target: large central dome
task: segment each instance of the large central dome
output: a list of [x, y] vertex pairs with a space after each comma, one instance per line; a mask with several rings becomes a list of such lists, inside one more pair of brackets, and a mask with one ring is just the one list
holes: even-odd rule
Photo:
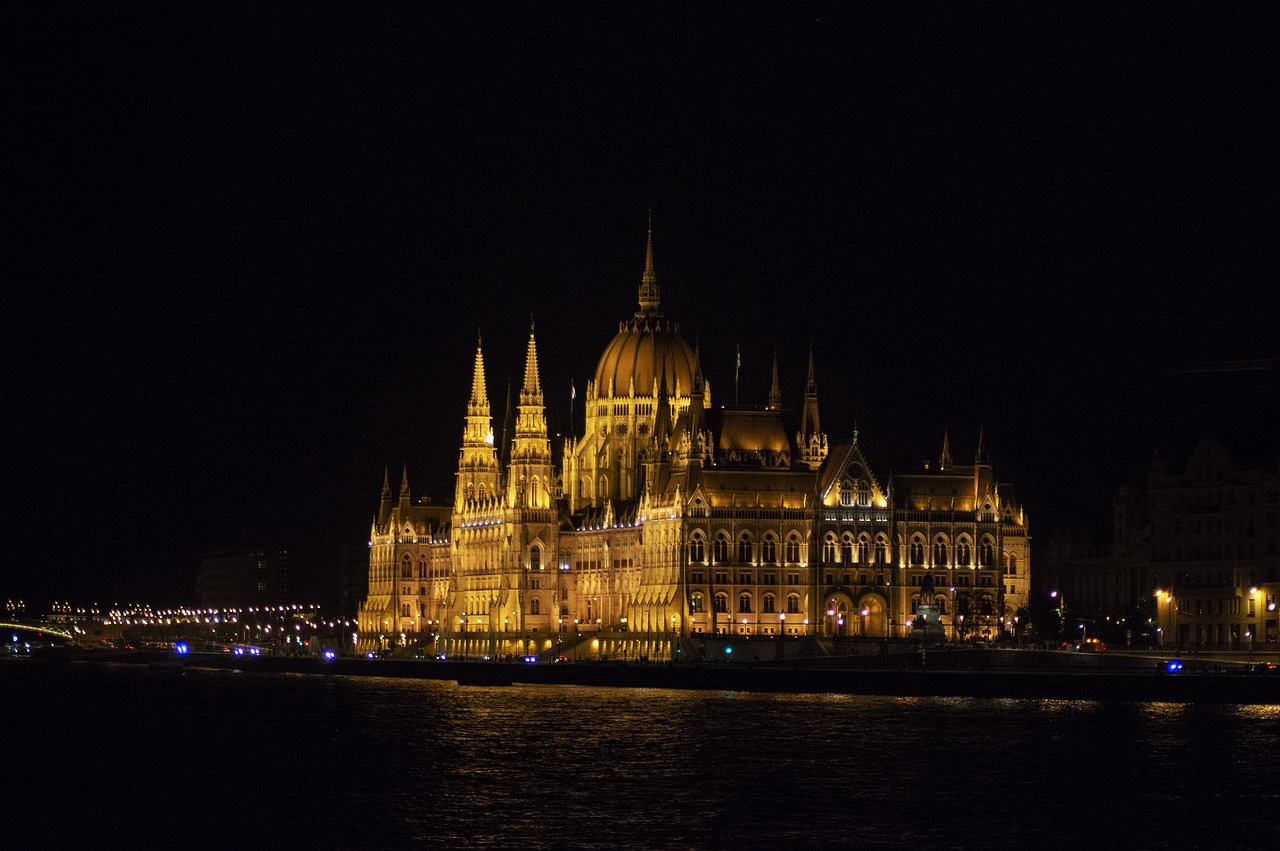
[[619, 330], [602, 355], [594, 378], [597, 396], [628, 395], [633, 385], [637, 395], [651, 395], [654, 391], [655, 378], [659, 389], [664, 389], [670, 394], [689, 395], [695, 371], [695, 355], [690, 346], [678, 333], [678, 326], [665, 319], [659, 311], [659, 290], [653, 270], [652, 229], [650, 224], [647, 242], [645, 267], [639, 290], [639, 309], [632, 319], [620, 323]]
[[607, 346], [599, 362], [595, 377], [596, 393], [600, 396], [629, 394], [633, 379], [635, 392], [639, 395], [652, 395], [655, 380], [671, 394], [689, 395], [695, 369], [695, 357], [690, 345], [678, 334], [678, 328], [658, 315], [649, 313], [620, 324], [619, 332]]

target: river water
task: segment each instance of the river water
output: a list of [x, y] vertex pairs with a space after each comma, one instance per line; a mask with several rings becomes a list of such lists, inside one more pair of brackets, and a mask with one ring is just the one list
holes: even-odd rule
[[52, 848], [84, 843], [99, 848], [469, 849], [1148, 848], [1275, 848], [1280, 827], [1280, 707], [807, 695], [551, 686], [465, 687], [442, 681], [243, 673], [189, 669], [180, 676], [139, 666], [0, 662], [8, 773], [3, 836]]

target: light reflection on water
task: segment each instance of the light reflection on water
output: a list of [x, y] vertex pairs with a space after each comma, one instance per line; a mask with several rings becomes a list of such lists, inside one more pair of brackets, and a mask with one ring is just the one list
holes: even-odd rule
[[[99, 790], [81, 806], [108, 846], [143, 829], [188, 848], [224, 845], [228, 836], [253, 837], [252, 847], [365, 848], [1024, 848], [1029, 847], [1270, 848], [1277, 799], [1276, 755], [1280, 753], [1280, 707], [778, 694], [549, 686], [465, 687], [441, 681], [249, 675], [202, 670], [166, 679], [139, 669], [74, 669], [20, 692], [18, 712], [41, 717], [34, 726], [51, 784], [60, 776], [46, 766], [78, 764], [82, 786]], [[157, 796], [169, 805], [138, 805]]]

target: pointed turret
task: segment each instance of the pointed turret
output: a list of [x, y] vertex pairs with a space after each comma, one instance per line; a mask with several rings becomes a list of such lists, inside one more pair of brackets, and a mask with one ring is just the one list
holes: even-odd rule
[[[813, 349], [810, 345], [804, 405], [802, 415], [800, 430], [797, 439], [800, 461], [811, 469], [817, 469], [826, 457], [828, 452], [827, 436], [821, 432], [814, 364]], [[857, 440], [855, 428], [854, 443]]]
[[499, 493], [500, 470], [496, 451], [490, 409], [485, 382], [485, 372], [481, 341], [478, 334], [471, 395], [468, 405], [455, 492], [455, 504], [460, 507], [472, 499], [491, 499]]
[[523, 385], [521, 391], [521, 405], [531, 403], [542, 404], [543, 400], [539, 377], [538, 363], [533, 323], [531, 319], [529, 337], [527, 346], [526, 363]]
[[389, 468], [384, 467], [384, 479], [381, 490], [379, 511], [378, 516], [378, 525], [381, 526], [385, 524], [390, 513], [392, 497], [389, 481]]
[[407, 473], [407, 462], [402, 469], [402, 477], [399, 494], [399, 507], [403, 515], [409, 509], [410, 495], [410, 490]]
[[775, 351], [773, 358], [771, 387], [766, 408], [767, 410], [776, 411], [781, 409], [781, 394], [779, 385], [777, 356]]
[[503, 427], [499, 449], [499, 463], [505, 468], [510, 461], [511, 447], [515, 432], [515, 411], [512, 404], [511, 381], [508, 377], [505, 402]]
[[949, 431], [944, 429], [944, 436], [942, 450], [939, 459], [939, 469], [944, 471], [949, 467], [953, 466], [951, 453], [949, 447]]
[[669, 443], [672, 427], [670, 399], [664, 379], [660, 385], [657, 398], [657, 405], [655, 422], [653, 434], [653, 441], [657, 446], [657, 450], [662, 457], [666, 456], [669, 450]]
[[700, 343], [695, 346], [694, 359], [694, 374], [692, 383], [688, 413], [688, 432], [694, 456], [701, 462], [701, 456], [698, 450], [700, 439], [705, 428], [705, 417], [704, 380], [700, 360]]
[[485, 383], [485, 374], [482, 350], [482, 339], [478, 332], [477, 337], [477, 349], [474, 363], [471, 396], [469, 405], [473, 408], [483, 407], [487, 410], [489, 405]]
[[545, 509], [550, 507], [553, 476], [543, 394], [540, 383], [534, 327], [531, 320], [523, 384], [519, 396], [519, 403], [507, 479], [508, 506]]

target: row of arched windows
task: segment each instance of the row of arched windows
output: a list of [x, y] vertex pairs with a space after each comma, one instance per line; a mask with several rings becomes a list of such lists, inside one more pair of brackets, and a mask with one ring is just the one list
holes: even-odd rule
[[867, 534], [862, 534], [857, 541], [847, 534], [838, 542], [834, 535], [828, 534], [823, 543], [823, 561], [827, 563], [868, 564], [873, 556], [875, 564], [887, 564], [889, 560], [889, 545], [886, 537], [882, 534], [877, 535], [874, 543]]
[[[792, 532], [781, 543], [773, 532], [767, 532], [758, 543], [759, 564], [779, 564], [779, 550], [784, 564], [801, 564], [803, 553], [802, 540], [798, 533]], [[750, 533], [744, 532], [738, 537], [736, 544], [732, 544], [726, 531], [718, 531], [712, 545], [712, 564], [730, 563], [736, 559], [730, 557], [735, 554], [737, 563], [750, 564], [755, 563], [757, 544]], [[695, 530], [688, 542], [688, 559], [690, 564], [706, 564], [706, 543], [702, 532]]]
[[[442, 577], [447, 575], [447, 568], [442, 566], [430, 568], [427, 560], [423, 558], [418, 563], [416, 577], [420, 579]], [[402, 579], [416, 578], [411, 557], [406, 554], [401, 561], [400, 575]]]
[[[760, 599], [760, 614], [778, 614], [778, 598], [774, 593], [764, 593]], [[755, 613], [753, 594], [744, 592], [739, 595], [738, 600], [737, 612], [744, 614]], [[729, 595], [725, 592], [716, 592], [712, 599], [714, 613], [729, 613]], [[705, 612], [705, 598], [701, 592], [694, 592], [690, 597], [690, 613], [698, 613]], [[786, 614], [800, 614], [800, 597], [796, 594], [790, 594], [785, 598]]]

